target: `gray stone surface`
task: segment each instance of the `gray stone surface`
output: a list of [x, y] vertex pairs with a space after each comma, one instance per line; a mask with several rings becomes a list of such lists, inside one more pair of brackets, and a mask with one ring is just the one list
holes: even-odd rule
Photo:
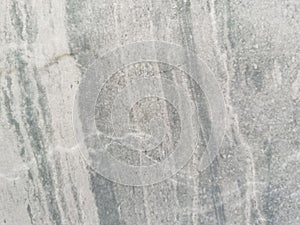
[[[300, 225], [300, 124], [300, 44], [300, 2], [296, 0], [175, 0], [74, 0], [32, 1], [2, 0], [0, 11], [0, 224], [18, 225], [41, 224], [59, 225], [63, 224], [110, 225], [165, 225], [169, 224], [192, 225], [229, 225], [233, 224]], [[72, 121], [74, 99], [89, 66], [99, 56], [120, 46], [146, 40], [156, 40], [175, 44], [195, 52], [207, 65], [214, 75], [224, 97], [226, 115], [224, 140], [214, 161], [204, 170], [198, 170], [201, 157], [197, 150], [186, 166], [175, 175], [157, 184], [137, 187], [119, 184], [100, 176], [82, 156]], [[152, 98], [132, 107], [132, 119], [140, 130], [146, 124], [145, 115], [161, 119], [167, 124], [170, 141], [165, 145], [175, 145], [180, 128], [178, 115], [169, 103]], [[205, 148], [211, 124], [208, 104], [196, 84], [184, 79], [180, 84], [186, 88], [197, 108], [203, 129], [198, 131], [202, 136], [199, 149]], [[116, 145], [108, 149], [114, 157], [130, 164], [141, 165], [142, 160], [130, 151], [119, 151]], [[146, 165], [165, 159], [169, 153], [170, 147], [146, 154], [151, 161], [143, 160]], [[133, 71], [145, 72], [144, 64], [139, 64]], [[156, 67], [158, 75], [164, 69], [162, 65]], [[112, 81], [107, 89], [111, 91], [116, 87]], [[106, 92], [107, 96], [98, 97], [109, 101], [110, 95]], [[99, 127], [104, 120], [97, 116]], [[167, 114], [157, 113], [162, 107]]]

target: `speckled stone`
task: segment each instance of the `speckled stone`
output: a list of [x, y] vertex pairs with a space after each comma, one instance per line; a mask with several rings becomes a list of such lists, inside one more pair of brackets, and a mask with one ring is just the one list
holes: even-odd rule
[[[0, 11], [0, 224], [7, 225], [168, 225], [296, 225], [300, 224], [300, 69], [300, 0], [169, 0], [24, 0], [2, 0]], [[109, 180], [99, 174], [83, 157], [74, 130], [73, 113], [75, 97], [89, 67], [99, 56], [118, 47], [141, 41], [159, 41], [181, 46], [188, 51], [193, 51], [202, 59], [215, 77], [224, 98], [225, 106], [225, 134], [217, 155], [207, 169], [199, 170], [200, 156], [197, 150], [188, 162], [178, 173], [156, 184], [141, 186], [123, 185]], [[169, 103], [154, 99], [149, 99], [133, 107], [132, 119], [143, 128], [145, 115], [168, 119], [170, 146], [177, 143], [180, 120], [179, 116]], [[203, 94], [196, 84], [184, 80], [180, 84], [187, 88], [197, 108], [203, 129], [199, 132], [203, 140], [208, 137], [211, 124], [208, 104]], [[131, 151], [119, 150], [117, 144], [108, 149], [115, 158], [134, 165], [141, 165], [141, 161]], [[149, 160], [143, 159], [146, 165], [163, 160], [170, 152], [159, 147], [156, 152], [146, 153]], [[147, 71], [144, 63], [132, 70]], [[156, 114], [159, 108], [167, 108], [167, 114]], [[113, 91], [117, 84], [112, 82], [108, 84], [108, 90]], [[100, 115], [96, 123], [101, 127], [104, 120]], [[160, 65], [157, 74], [167, 70]], [[98, 98], [109, 101], [110, 95]], [[205, 141], [199, 141], [200, 147], [205, 145]]]

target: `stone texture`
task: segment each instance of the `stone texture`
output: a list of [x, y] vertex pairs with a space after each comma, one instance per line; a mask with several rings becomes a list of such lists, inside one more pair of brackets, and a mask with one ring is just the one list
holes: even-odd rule
[[[300, 2], [296, 0], [279, 1], [257, 0], [206, 0], [178, 0], [174, 1], [156, 0], [94, 0], [84, 1], [80, 0], [26, 1], [2, 0], [0, 11], [0, 212], [0, 224], [18, 225], [41, 224], [52, 224], [151, 225], [169, 224], [192, 225], [200, 224], [211, 225], [236, 224], [295, 225], [300, 224], [300, 151], [300, 74], [299, 70], [300, 14]], [[72, 114], [74, 98], [86, 70], [96, 57], [119, 46], [143, 40], [156, 40], [177, 44], [194, 51], [202, 58], [215, 75], [224, 96], [226, 108], [226, 133], [217, 158], [205, 171], [197, 171], [199, 159], [196, 153], [187, 165], [179, 173], [159, 184], [140, 187], [124, 186], [105, 179], [90, 168], [81, 155], [73, 130]]]

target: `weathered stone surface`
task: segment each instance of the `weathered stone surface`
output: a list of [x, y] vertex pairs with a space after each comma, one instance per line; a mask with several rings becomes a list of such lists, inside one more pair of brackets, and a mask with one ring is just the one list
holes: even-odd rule
[[[173, 1], [153, 0], [72, 0], [34, 1], [2, 0], [0, 11], [0, 224], [19, 225], [35, 224], [138, 225], [196, 224], [215, 225], [235, 224], [300, 225], [300, 151], [300, 54], [300, 2], [296, 0], [279, 1], [257, 0], [242, 1], [234, 0], [179, 0]], [[135, 187], [112, 182], [100, 175], [81, 154], [79, 143], [74, 132], [73, 113], [74, 99], [89, 67], [100, 55], [127, 44], [149, 40], [171, 43], [195, 52], [204, 62], [214, 75], [224, 97], [225, 107], [225, 135], [217, 156], [207, 169], [199, 171], [199, 164], [210, 134], [211, 123], [209, 101], [198, 86], [191, 79], [172, 73], [177, 83], [186, 89], [196, 107], [202, 130], [190, 130], [201, 135], [199, 147], [186, 166], [175, 175], [157, 184]], [[169, 129], [167, 147], [158, 147], [156, 151], [146, 152], [144, 158], [135, 157], [136, 151], [124, 150], [116, 143], [108, 149], [116, 159], [135, 165], [147, 165], [164, 160], [177, 142], [181, 130], [179, 114], [169, 102], [150, 98], [135, 105], [131, 113], [134, 129], [159, 133], [162, 122]], [[130, 80], [130, 75], [140, 72], [152, 73], [162, 77], [168, 75], [168, 67], [158, 63], [153, 66], [140, 63], [136, 67], [118, 72]], [[121, 80], [108, 82], [106, 96], [99, 96], [96, 125], [102, 128], [105, 116], [103, 106], [114, 99], [107, 93], [113, 92]], [[156, 119], [159, 123], [150, 123], [146, 116]], [[150, 131], [144, 127], [153, 124]], [[130, 143], [141, 143], [134, 139]], [[152, 138], [150, 144], [157, 143]]]

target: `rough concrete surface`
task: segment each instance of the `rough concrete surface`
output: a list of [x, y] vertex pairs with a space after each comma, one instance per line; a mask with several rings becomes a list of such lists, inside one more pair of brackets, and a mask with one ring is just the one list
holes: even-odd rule
[[[172, 225], [300, 225], [300, 0], [36, 0], [1, 0], [0, 12], [0, 224], [6, 225], [73, 225]], [[108, 53], [123, 46], [147, 41], [158, 44], [145, 53], [143, 49], [128, 48], [109, 58]], [[148, 57], [155, 53], [159, 61], [139, 61], [121, 68], [122, 63], [138, 57]], [[161, 48], [159, 42], [179, 47], [184, 50], [177, 54], [175, 48]], [[114, 159], [114, 163], [103, 160], [101, 153], [105, 150]], [[205, 158], [210, 138], [216, 151]], [[194, 67], [194, 53], [203, 61], [199, 67]], [[171, 156], [178, 145], [179, 153], [166, 164], [161, 164]], [[130, 165], [124, 171], [115, 165]], [[114, 74], [107, 73], [114, 66], [118, 69]], [[88, 132], [93, 125], [98, 134]], [[221, 146], [216, 144], [221, 136], [223, 130]], [[78, 136], [86, 135], [82, 142]], [[95, 89], [99, 83], [103, 89]], [[154, 96], [146, 96], [148, 90]], [[98, 97], [90, 100], [89, 95]], [[163, 167], [150, 166], [156, 164]]]

